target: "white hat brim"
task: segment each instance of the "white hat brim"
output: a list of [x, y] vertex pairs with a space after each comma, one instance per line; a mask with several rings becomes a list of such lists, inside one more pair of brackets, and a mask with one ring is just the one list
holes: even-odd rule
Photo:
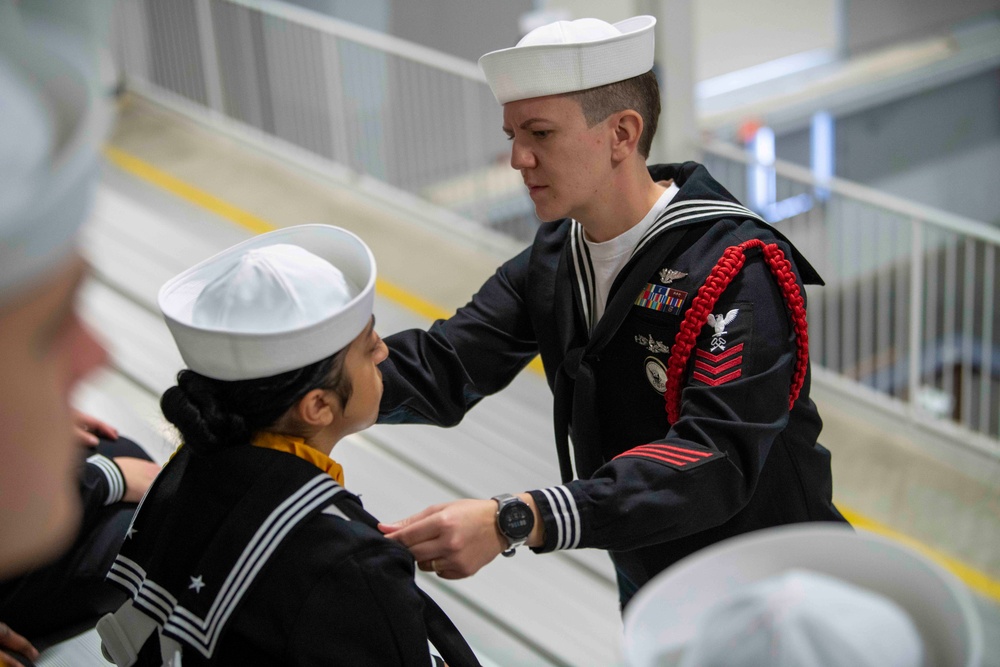
[[792, 569], [812, 570], [866, 588], [893, 600], [909, 614], [923, 639], [929, 664], [978, 665], [981, 658], [982, 640], [980, 622], [970, 593], [953, 575], [920, 554], [883, 537], [835, 524], [814, 523], [785, 526], [748, 533], [714, 545], [683, 559], [655, 577], [638, 592], [624, 612], [626, 664], [632, 667], [675, 664], [683, 654], [683, 648], [694, 636], [701, 618], [714, 604], [740, 588]]
[[[354, 234], [338, 227], [317, 224], [285, 228], [257, 236], [225, 250], [176, 276], [162, 286], [158, 295], [158, 304], [186, 364], [192, 370], [218, 380], [240, 380], [261, 378], [300, 368], [325, 358], [347, 347], [367, 326], [373, 310], [376, 276], [375, 259], [368, 246]], [[281, 243], [299, 246], [336, 266], [360, 292], [339, 310], [310, 326], [264, 333], [235, 332], [192, 324], [194, 304], [204, 287], [232, 266], [246, 251]]]
[[510, 47], [485, 54], [478, 61], [498, 102], [502, 104], [523, 99], [580, 91], [625, 80], [648, 72], [653, 68], [655, 43], [653, 29], [657, 20], [651, 16], [636, 16], [614, 24], [622, 34], [600, 40], [567, 44], [544, 44]]

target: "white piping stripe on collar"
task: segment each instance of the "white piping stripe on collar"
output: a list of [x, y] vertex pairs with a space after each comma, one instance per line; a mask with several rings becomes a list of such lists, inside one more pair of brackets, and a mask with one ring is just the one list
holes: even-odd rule
[[556, 541], [555, 550], [576, 548], [580, 541], [580, 519], [575, 500], [567, 487], [563, 486], [555, 486], [541, 490], [549, 502], [556, 525]]
[[632, 254], [633, 257], [651, 240], [671, 226], [682, 222], [701, 217], [713, 217], [721, 213], [729, 213], [736, 214], [742, 217], [749, 217], [764, 221], [759, 216], [746, 207], [732, 202], [713, 200], [687, 200], [672, 203], [667, 206], [656, 221], [638, 242]]
[[125, 587], [131, 592], [133, 596], [137, 594], [145, 576], [145, 571], [135, 562], [119, 554], [109, 570], [108, 578], [113, 580]]
[[584, 318], [589, 330], [593, 330], [595, 324], [592, 319], [596, 309], [594, 301], [596, 289], [593, 266], [590, 258], [590, 254], [583, 237], [584, 231], [581, 224], [573, 219], [570, 237], [572, 254], [581, 300], [584, 311]]
[[264, 565], [290, 531], [316, 508], [326, 503], [344, 490], [329, 475], [322, 473], [313, 478], [279, 505], [262, 524], [249, 542], [220, 589], [205, 620], [177, 604], [176, 598], [165, 589], [147, 578], [145, 571], [133, 561], [119, 554], [108, 576], [133, 592], [135, 603], [161, 624], [163, 630], [182, 638], [209, 659], [229, 617]]
[[335, 505], [331, 505], [320, 512], [326, 515], [335, 516], [344, 520], [351, 521], [351, 520], [340, 508]]
[[139, 564], [119, 554], [112, 566], [107, 578], [117, 582], [130, 590], [134, 598], [136, 606], [144, 610], [146, 614], [155, 619], [162, 625], [176, 605], [177, 601], [175, 597], [162, 587], [151, 581], [146, 579], [146, 572]]
[[206, 618], [202, 619], [182, 607], [177, 607], [163, 629], [186, 639], [207, 657], [211, 656], [225, 623], [256, 576], [287, 534], [303, 519], [315, 509], [327, 502], [344, 489], [323, 472], [282, 503], [260, 527], [227, 577]]
[[141, 596], [137, 599], [140, 606], [156, 611], [161, 624], [165, 623], [177, 604], [177, 599], [168, 591], [154, 582], [147, 580], [144, 584], [142, 592], [140, 591]]

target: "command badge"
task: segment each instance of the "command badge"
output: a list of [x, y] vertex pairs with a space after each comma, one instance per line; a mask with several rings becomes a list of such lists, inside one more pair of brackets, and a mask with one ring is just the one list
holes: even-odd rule
[[660, 360], [654, 357], [647, 357], [645, 361], [645, 371], [647, 378], [654, 390], [658, 393], [663, 394], [666, 390], [666, 385], [667, 373], [666, 368]]

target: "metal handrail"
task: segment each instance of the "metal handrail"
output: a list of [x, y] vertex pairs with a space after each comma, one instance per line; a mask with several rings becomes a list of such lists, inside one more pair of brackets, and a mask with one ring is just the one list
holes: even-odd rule
[[[915, 202], [851, 181], [836, 177], [820, 182], [809, 168], [778, 159], [771, 164], [777, 174], [811, 187], [827, 189], [848, 198], [882, 208], [908, 218], [913, 218], [950, 232], [972, 237], [991, 244], [1000, 245], [1000, 228], [923, 204]], [[738, 146], [716, 139], [705, 139], [701, 146], [703, 151], [753, 166], [757, 164], [752, 154]]]
[[301, 26], [313, 29], [335, 37], [344, 38], [359, 44], [477, 82], [486, 83], [486, 78], [476, 63], [412, 42], [291, 4], [274, 0], [226, 0], [227, 2], [283, 19]]

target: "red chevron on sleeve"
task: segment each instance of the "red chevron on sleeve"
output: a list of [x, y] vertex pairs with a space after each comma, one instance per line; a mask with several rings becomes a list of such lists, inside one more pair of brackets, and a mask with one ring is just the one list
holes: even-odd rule
[[696, 349], [696, 360], [692, 378], [710, 386], [718, 386], [741, 377], [742, 371], [740, 367], [744, 358], [741, 353], [745, 344], [741, 343], [717, 355], [700, 349]]
[[713, 364], [716, 364], [734, 355], [741, 353], [744, 348], [744, 343], [740, 343], [717, 355], [715, 355], [701, 349], [696, 349], [696, 354], [698, 358], [704, 359]]
[[638, 457], [663, 463], [673, 468], [686, 470], [697, 466], [724, 455], [719, 451], [709, 451], [659, 443], [636, 446], [613, 458], [618, 459], [625, 457]]

